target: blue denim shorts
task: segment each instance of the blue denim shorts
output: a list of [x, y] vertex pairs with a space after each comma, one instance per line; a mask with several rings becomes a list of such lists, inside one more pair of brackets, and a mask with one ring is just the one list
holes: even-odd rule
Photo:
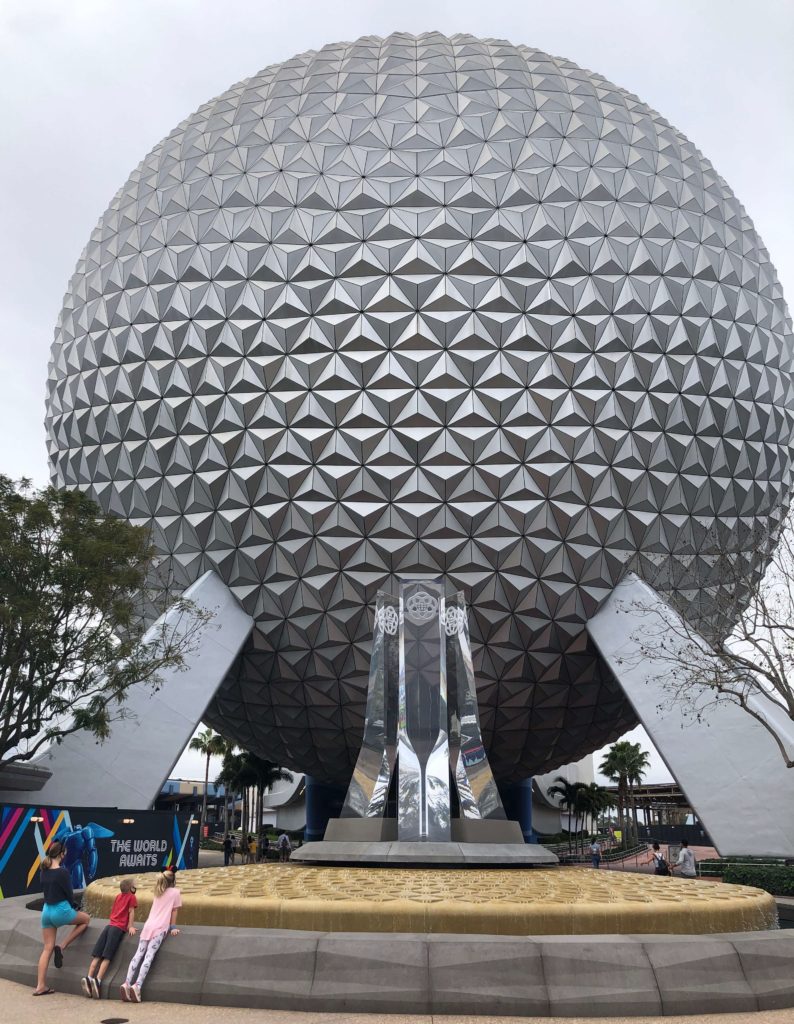
[[72, 923], [77, 916], [77, 912], [68, 901], [62, 901], [56, 904], [44, 904], [41, 919], [41, 928], [58, 928]]

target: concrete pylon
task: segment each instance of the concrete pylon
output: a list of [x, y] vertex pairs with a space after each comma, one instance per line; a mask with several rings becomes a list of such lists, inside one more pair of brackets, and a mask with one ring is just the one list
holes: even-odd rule
[[[55, 806], [115, 806], [131, 809], [147, 809], [154, 801], [250, 633], [254, 622], [217, 574], [210, 570], [186, 590], [183, 596], [212, 617], [199, 631], [192, 649], [185, 654], [183, 667], [163, 670], [160, 687], [154, 693], [149, 683], [136, 684], [129, 689], [124, 708], [129, 715], [113, 724], [110, 736], [101, 743], [83, 731], [67, 735], [60, 744], [53, 745], [33, 763], [53, 773], [33, 798], [37, 804]], [[0, 803], [18, 803], [20, 793], [0, 790]], [[145, 636], [152, 637], [172, 612], [166, 611]]]
[[[587, 625], [588, 632], [625, 692], [644, 728], [722, 855], [794, 856], [794, 773], [785, 766], [778, 747], [764, 726], [736, 704], [721, 700], [709, 708], [707, 723], [694, 721], [672, 697], [670, 682], [674, 670], [679, 678], [688, 646], [706, 645], [659, 594], [633, 574], [628, 574]], [[790, 749], [794, 749], [794, 723], [770, 701], [760, 696], [752, 698], [755, 710], [773, 725]], [[666, 648], [653, 657], [647, 651], [657, 646], [660, 629], [664, 631]], [[678, 645], [674, 654], [665, 657], [665, 650], [672, 651], [672, 645]]]

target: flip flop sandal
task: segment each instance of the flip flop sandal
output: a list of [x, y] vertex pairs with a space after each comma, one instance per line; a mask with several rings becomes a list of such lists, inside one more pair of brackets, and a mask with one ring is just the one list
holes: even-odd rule
[[56, 969], [62, 968], [63, 964], [63, 953], [61, 947], [57, 944], [54, 948], [54, 965]]
[[46, 989], [41, 991], [35, 991], [31, 994], [34, 996], [45, 996], [51, 994], [55, 994], [55, 990], [51, 988]]

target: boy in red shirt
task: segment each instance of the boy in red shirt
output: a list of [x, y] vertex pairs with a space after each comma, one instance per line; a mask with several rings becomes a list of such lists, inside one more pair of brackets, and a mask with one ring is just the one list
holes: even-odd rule
[[133, 879], [122, 879], [119, 885], [120, 891], [112, 906], [108, 924], [103, 930], [92, 951], [92, 959], [87, 976], [81, 979], [81, 986], [84, 993], [88, 998], [101, 998], [101, 988], [102, 980], [125, 934], [135, 935], [134, 918], [137, 906], [136, 891]]

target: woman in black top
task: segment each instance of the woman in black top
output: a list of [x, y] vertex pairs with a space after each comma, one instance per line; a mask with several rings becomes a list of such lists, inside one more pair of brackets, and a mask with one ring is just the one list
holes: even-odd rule
[[[54, 990], [46, 985], [46, 974], [50, 960], [54, 953], [55, 968], [61, 968], [63, 960], [63, 952], [87, 927], [90, 919], [87, 913], [75, 910], [73, 905], [74, 895], [69, 872], [61, 865], [66, 851], [63, 844], [56, 840], [50, 844], [47, 854], [43, 859], [40, 875], [44, 898], [44, 904], [41, 921], [44, 947], [38, 962], [37, 985], [33, 995], [38, 996], [51, 994]], [[71, 924], [75, 926], [61, 947], [56, 944], [57, 928]]]

